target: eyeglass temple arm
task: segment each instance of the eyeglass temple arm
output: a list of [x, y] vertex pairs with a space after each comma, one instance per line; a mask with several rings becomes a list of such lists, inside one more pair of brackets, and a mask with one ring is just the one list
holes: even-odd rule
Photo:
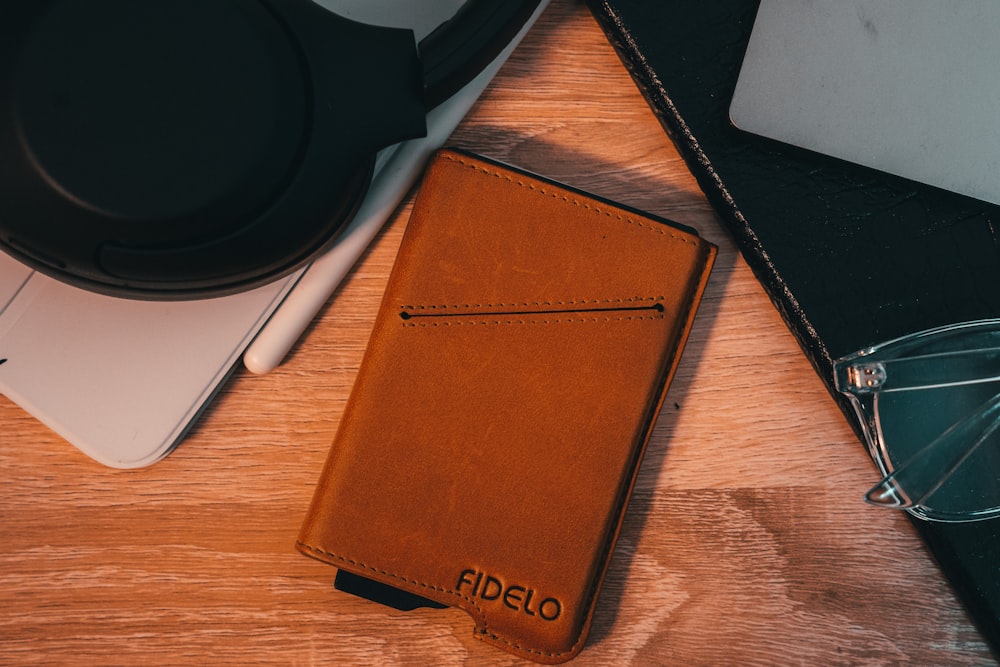
[[872, 504], [885, 507], [903, 509], [919, 505], [940, 487], [970, 455], [1000, 427], [1000, 393], [982, 404], [971, 414], [954, 425], [918, 452], [868, 492], [864, 498]]
[[868, 360], [863, 355], [837, 365], [835, 372], [835, 382], [839, 391], [857, 395], [978, 383], [1000, 380], [1000, 348], [985, 348], [885, 360]]

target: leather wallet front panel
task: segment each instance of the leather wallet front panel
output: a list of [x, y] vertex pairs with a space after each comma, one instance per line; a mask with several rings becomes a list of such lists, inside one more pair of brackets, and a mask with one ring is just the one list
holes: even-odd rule
[[470, 155], [443, 151], [431, 167], [414, 208], [361, 368], [300, 537], [301, 551], [351, 571], [467, 611], [475, 618], [478, 635], [515, 653], [543, 662], [559, 662], [574, 656], [582, 646], [639, 461], [688, 330], [715, 251], [695, 235]]

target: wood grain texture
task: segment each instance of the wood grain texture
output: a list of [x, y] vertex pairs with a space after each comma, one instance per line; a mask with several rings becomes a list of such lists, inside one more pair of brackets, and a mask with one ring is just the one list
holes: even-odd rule
[[[876, 477], [874, 467], [724, 231], [586, 8], [576, 0], [555, 0], [450, 142], [696, 228], [722, 249], [697, 321], [650, 445], [598, 608], [590, 643], [573, 665], [994, 665], [990, 652], [903, 515], [865, 506], [860, 496]], [[143, 471], [114, 471], [94, 463], [0, 396], [0, 664], [237, 665], [514, 665], [522, 662], [473, 639], [471, 620], [458, 610], [393, 611], [333, 590], [334, 569], [296, 554], [293, 543], [360, 361], [407, 216], [408, 202], [389, 224], [283, 366], [263, 378], [238, 370], [183, 444], [167, 459]]]

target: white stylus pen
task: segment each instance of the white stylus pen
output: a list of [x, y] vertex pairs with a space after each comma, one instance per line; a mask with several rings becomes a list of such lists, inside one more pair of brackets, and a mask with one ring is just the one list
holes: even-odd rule
[[339, 285], [421, 174], [431, 154], [444, 143], [548, 4], [548, 0], [543, 0], [518, 34], [489, 66], [451, 98], [427, 114], [428, 136], [406, 142], [379, 154], [372, 190], [362, 203], [356, 215], [334, 247], [311, 264], [244, 353], [244, 364], [252, 373], [263, 374], [277, 367]]
[[253, 373], [264, 374], [277, 367], [336, 289], [381, 228], [418, 177], [433, 148], [416, 146], [409, 142], [398, 147], [377, 172], [379, 184], [377, 196], [366, 197], [343, 235], [332, 248], [309, 265], [288, 295], [243, 354], [244, 365]]
[[427, 118], [428, 136], [406, 142], [379, 154], [372, 190], [362, 203], [355, 217], [334, 247], [311, 264], [244, 353], [244, 364], [251, 372], [259, 374], [267, 373], [279, 365], [319, 311], [324, 305], [419, 177], [432, 153], [444, 143], [548, 4], [548, 0], [543, 0], [518, 34], [489, 66], [451, 98], [429, 112]]

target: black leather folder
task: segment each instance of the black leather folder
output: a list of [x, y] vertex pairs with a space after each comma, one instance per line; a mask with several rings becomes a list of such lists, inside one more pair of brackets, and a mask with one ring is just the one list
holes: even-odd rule
[[[1000, 316], [1000, 207], [743, 133], [730, 125], [728, 109], [758, 5], [755, 0], [714, 0], [705, 3], [674, 0], [588, 0], [593, 12], [648, 101], [818, 373], [857, 430], [853, 410], [832, 388], [832, 360], [871, 344], [935, 326]], [[930, 523], [914, 519], [916, 527], [994, 650], [1000, 649], [1000, 519], [960, 524]]]

